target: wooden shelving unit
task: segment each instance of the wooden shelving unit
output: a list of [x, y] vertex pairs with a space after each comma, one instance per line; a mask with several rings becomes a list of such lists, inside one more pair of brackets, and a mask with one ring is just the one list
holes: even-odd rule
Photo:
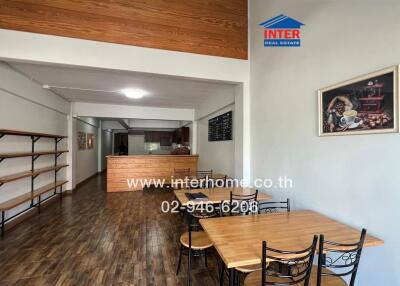
[[4, 185], [3, 184], [18, 180], [23, 178], [30, 177], [34, 177], [39, 175], [45, 173], [53, 171], [57, 171], [68, 166], [69, 165], [64, 164], [62, 165], [61, 165], [46, 167], [38, 169], [36, 169], [33, 171], [28, 171], [17, 173], [10, 175], [2, 177], [0, 177], [0, 186]]
[[[0, 227], [1, 229], [1, 235], [4, 236], [5, 224], [10, 220], [35, 207], [37, 208], [40, 214], [40, 204], [57, 195], [59, 195], [62, 201], [63, 187], [68, 181], [64, 180], [58, 180], [57, 175], [58, 171], [68, 166], [69, 165], [63, 164], [59, 165], [57, 162], [58, 157], [69, 150], [58, 150], [58, 143], [67, 136], [58, 135], [14, 130], [0, 129], [0, 139], [7, 135], [16, 136], [23, 136], [31, 138], [31, 152], [0, 153], [0, 163], [6, 159], [26, 157], [31, 157], [31, 166], [30, 170], [0, 177], [0, 187], [7, 183], [30, 177], [31, 179], [30, 192], [0, 203], [1, 219]], [[46, 151], [35, 151], [35, 144], [41, 138], [54, 139], [54, 150]], [[40, 174], [54, 172], [54, 182], [46, 185], [39, 188], [35, 188], [35, 180]], [[40, 168], [35, 168], [35, 161], [41, 156], [47, 156], [52, 154], [54, 157], [54, 165]], [[20, 205], [30, 201], [31, 203], [29, 207], [6, 219], [5, 216], [6, 212]], [[41, 196], [51, 191], [55, 191], [52, 195], [42, 200]]]
[[56, 155], [56, 154], [60, 155], [64, 153], [68, 152], [68, 150], [61, 150], [57, 152], [57, 153], [53, 151], [47, 151], [33, 152], [35, 153], [30, 152], [26, 152], [8, 153], [0, 153], [0, 162], [4, 160], [4, 159], [15, 158], [28, 157], [35, 156], [52, 155]]

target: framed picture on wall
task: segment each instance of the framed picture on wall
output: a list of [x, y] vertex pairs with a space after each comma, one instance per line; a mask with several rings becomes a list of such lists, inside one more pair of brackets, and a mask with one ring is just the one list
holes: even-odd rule
[[87, 149], [93, 149], [94, 147], [94, 134], [90, 133], [88, 133], [87, 136]]
[[86, 133], [84, 132], [78, 131], [77, 137], [78, 145], [78, 150], [85, 150], [87, 146], [86, 143], [87, 145], [86, 138]]
[[398, 87], [399, 83], [398, 74], [398, 66], [394, 66], [362, 76], [318, 90], [319, 120], [319, 136], [328, 136], [358, 134], [387, 133], [398, 132]]

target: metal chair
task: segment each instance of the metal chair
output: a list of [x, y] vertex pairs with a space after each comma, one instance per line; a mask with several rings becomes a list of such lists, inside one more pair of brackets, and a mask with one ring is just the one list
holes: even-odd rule
[[209, 171], [196, 171], [195, 175], [191, 174], [190, 179], [189, 183], [188, 181], [188, 187], [191, 189], [195, 189], [208, 188], [212, 187], [210, 185], [210, 181], [212, 178], [213, 171], [211, 170]]
[[[208, 267], [207, 262], [207, 250], [211, 248], [213, 245], [208, 236], [204, 231], [196, 231], [198, 225], [193, 223], [194, 219], [192, 215], [188, 213], [188, 231], [181, 235], [180, 240], [180, 250], [178, 264], [176, 273], [178, 276], [180, 269], [183, 255], [188, 255], [188, 262], [187, 285], [190, 286], [191, 284], [191, 279], [192, 257], [195, 256], [200, 256], [204, 255], [205, 262], [205, 266]], [[207, 218], [204, 214], [201, 218]]]
[[228, 187], [227, 185], [227, 181], [228, 177], [226, 174], [225, 176], [216, 178], [215, 177], [209, 178], [209, 188], [224, 188]]
[[174, 169], [174, 177], [177, 178], [184, 178], [190, 176], [191, 170], [190, 168], [186, 168], [182, 169]]
[[[224, 215], [223, 210], [225, 208], [224, 205], [228, 204], [229, 210], [228, 214], [232, 216], [237, 215], [249, 215], [255, 213], [251, 206], [253, 204], [257, 204], [258, 189], [254, 193], [246, 195], [242, 195], [236, 194], [231, 191], [230, 194], [230, 202], [223, 202], [219, 208], [220, 210], [220, 215], [222, 216]], [[222, 262], [220, 264], [219, 275], [220, 285], [223, 285], [224, 273], [225, 269]], [[237, 277], [237, 284], [239, 284], [239, 277]], [[225, 270], [225, 274], [229, 275], [228, 274]], [[236, 269], [240, 271], [240, 269]]]
[[[282, 210], [287, 210], [285, 211], [290, 212], [290, 200], [289, 198], [285, 201], [280, 201], [270, 202], [272, 201], [264, 202], [258, 202], [258, 212], [259, 214], [264, 213], [273, 213], [278, 212]], [[251, 273], [262, 269], [262, 265], [260, 264], [256, 264], [254, 265], [243, 266], [235, 269], [244, 277]], [[271, 262], [271, 266], [273, 265], [278, 271], [283, 272], [283, 265], [277, 262]]]
[[273, 213], [278, 212], [282, 210], [287, 210], [285, 211], [290, 212], [290, 200], [288, 197], [286, 201], [275, 201], [259, 202], [258, 207], [258, 212], [259, 214], [264, 213]]
[[257, 191], [256, 189], [255, 193], [242, 195], [236, 194], [231, 191], [230, 194], [229, 209], [229, 213], [231, 216], [234, 215], [246, 215], [254, 213], [251, 208], [252, 204], [258, 203], [257, 202], [258, 189]]
[[[184, 169], [174, 169], [174, 171], [173, 176], [174, 180], [182, 180], [183, 183], [185, 179], [190, 176], [191, 170], [190, 168], [186, 168]], [[177, 189], [181, 189], [182, 188], [182, 184], [179, 184], [178, 181], [175, 184], [175, 185]]]
[[358, 242], [352, 243], [339, 243], [325, 240], [324, 235], [320, 235], [319, 247], [318, 266], [314, 266], [311, 278], [312, 285], [322, 286], [347, 286], [347, 283], [341, 278], [347, 276], [351, 276], [349, 286], [354, 286], [357, 272], [365, 239], [367, 230], [363, 228]]
[[[314, 256], [318, 240], [318, 238], [315, 234], [311, 245], [307, 249], [296, 251], [286, 251], [267, 247], [267, 242], [263, 240], [262, 247], [262, 270], [254, 272], [247, 276], [244, 283], [245, 286], [276, 285], [283, 286], [287, 285], [306, 286], [310, 285], [309, 283], [312, 269]], [[268, 265], [267, 261], [278, 261], [278, 262], [288, 266], [289, 272], [284, 274], [272, 268]]]
[[196, 172], [196, 177], [199, 178], [204, 178], [208, 176], [210, 178], [211, 178], [213, 174], [213, 170], [212, 169], [208, 171], [206, 170], [204, 171], [200, 171], [202, 170]]

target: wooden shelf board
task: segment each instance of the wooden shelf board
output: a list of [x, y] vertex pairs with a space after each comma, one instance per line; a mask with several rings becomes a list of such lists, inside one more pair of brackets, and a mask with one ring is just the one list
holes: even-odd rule
[[22, 195], [21, 195], [7, 201], [0, 203], [0, 211], [5, 211], [13, 208], [23, 203], [27, 202], [31, 200], [31, 193], [27, 193]]
[[60, 154], [70, 152], [67, 150], [61, 150], [56, 152], [54, 151], [49, 151], [31, 152], [23, 152], [5, 153], [0, 153], [0, 158], [14, 158], [25, 157], [36, 156], [49, 155]]
[[55, 138], [67, 138], [67, 136], [61, 135], [50, 134], [33, 132], [25, 131], [14, 130], [4, 129], [0, 129], [0, 134], [10, 135], [19, 136], [34, 136], [38, 137]]
[[57, 167], [54, 166], [41, 168], [37, 169], [32, 172], [33, 171], [26, 171], [10, 175], [6, 176], [0, 178], [0, 183], [6, 183], [18, 180], [24, 178], [33, 176], [52, 171], [57, 170], [64, 168], [68, 166], [67, 164], [60, 164], [62, 165], [57, 165]]
[[44, 186], [35, 190], [33, 193], [33, 198], [39, 197], [38, 196], [55, 189], [55, 188], [63, 185], [69, 181], [64, 180], [62, 181], [57, 181], [55, 184], [54, 182], [50, 184]]
[[44, 186], [38, 189], [33, 192], [33, 195], [29, 192], [11, 199], [7, 201], [0, 203], [0, 211], [6, 211], [11, 209], [21, 204], [29, 201], [45, 193], [55, 189], [55, 188], [63, 185], [69, 181], [57, 181], [56, 183], [52, 183]]

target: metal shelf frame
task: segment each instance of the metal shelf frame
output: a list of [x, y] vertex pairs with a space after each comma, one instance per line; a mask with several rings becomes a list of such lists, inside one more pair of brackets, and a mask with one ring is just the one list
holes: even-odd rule
[[[31, 198], [31, 202], [29, 207], [7, 218], [6, 217], [6, 210], [1, 210], [1, 220], [0, 224], [1, 232], [1, 236], [4, 237], [6, 223], [16, 217], [32, 209], [33, 208], [37, 208], [39, 215], [41, 211], [41, 204], [57, 195], [60, 197], [60, 202], [62, 202], [63, 196], [63, 184], [57, 187], [57, 173], [62, 168], [57, 168], [58, 161], [58, 157], [65, 152], [58, 152], [58, 144], [64, 139], [68, 137], [64, 136], [61, 136], [49, 134], [45, 134], [29, 132], [18, 131], [10, 130], [0, 130], [0, 139], [6, 135], [17, 136], [25, 136], [31, 138], [31, 151], [32, 155], [27, 157], [31, 157], [31, 169], [30, 169], [32, 173], [30, 186]], [[46, 138], [54, 140], [54, 181], [54, 190], [53, 194], [46, 198], [42, 200], [40, 193], [38, 196], [34, 196], [35, 186], [35, 179], [41, 174], [34, 174], [35, 168], [35, 162], [40, 156], [47, 155], [53, 155], [51, 154], [35, 154], [35, 143], [39, 141], [42, 138]], [[0, 157], [0, 163], [4, 161], [4, 157]], [[3, 184], [5, 183], [0, 183], [0, 188]], [[9, 158], [14, 158], [10, 156]], [[37, 199], [35, 203], [35, 198]]]

